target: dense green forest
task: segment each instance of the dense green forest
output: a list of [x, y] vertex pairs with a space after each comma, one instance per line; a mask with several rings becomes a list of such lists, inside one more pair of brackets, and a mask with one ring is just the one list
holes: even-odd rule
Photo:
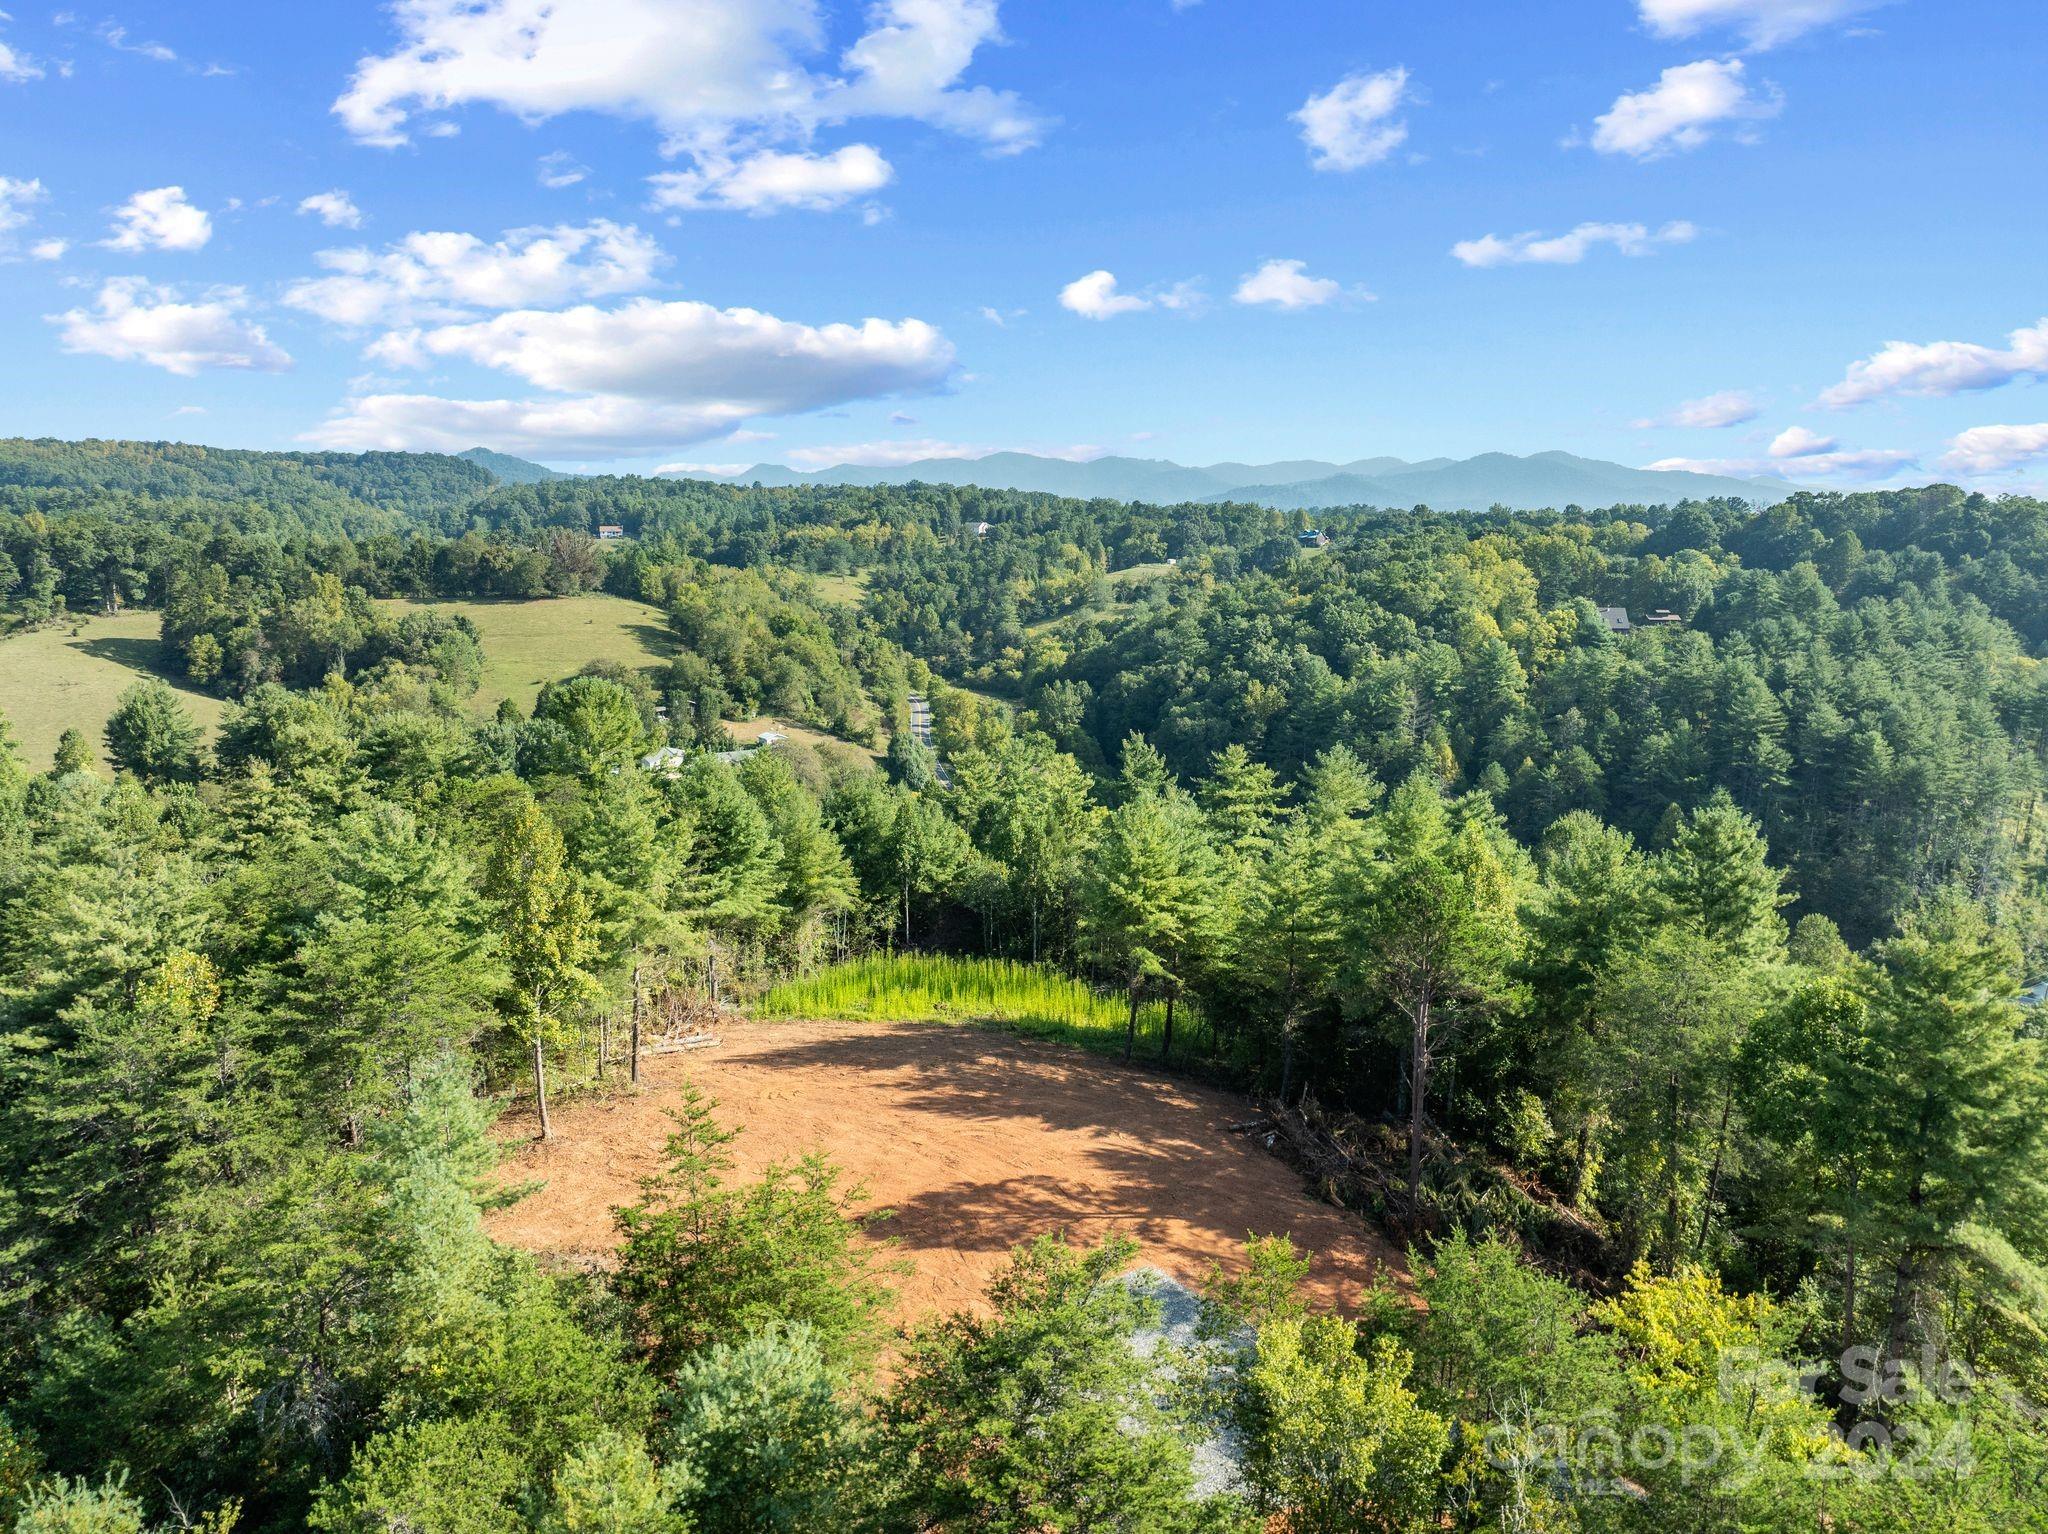
[[[233, 700], [211, 743], [161, 684], [140, 682], [105, 727], [110, 780], [79, 736], [34, 763], [0, 740], [0, 1527], [40, 1530], [1546, 1530], [2009, 1530], [2047, 1525], [2048, 1158], [2044, 1014], [2019, 996], [2048, 963], [2048, 830], [2038, 807], [2048, 740], [2048, 504], [1927, 490], [1522, 515], [1347, 509], [1319, 523], [1252, 507], [1127, 505], [948, 487], [767, 489], [601, 478], [506, 486], [459, 459], [0, 443], [0, 623], [19, 628], [129, 605], [161, 612], [163, 666]], [[717, 1105], [692, 1098], [604, 1273], [552, 1270], [487, 1238], [500, 1107], [547, 1133], [549, 1094], [610, 1092], [599, 1041], [655, 991], [740, 995], [891, 947], [1028, 960], [1086, 979], [1127, 1012], [1125, 1045], [1258, 1098], [1262, 1113], [1343, 1146], [1357, 1175], [1330, 1189], [1411, 1248], [1412, 1290], [1389, 1284], [1349, 1318], [1304, 1307], [1300, 1253], [1266, 1240], [1210, 1284], [1192, 1343], [1132, 1351], [1156, 1313], [1121, 1242], [1020, 1249], [980, 1311], [890, 1331], [891, 1258], [860, 1237], [862, 1195], [815, 1157], [739, 1179]], [[646, 672], [600, 662], [482, 718], [474, 628], [379, 599], [585, 593], [631, 595], [669, 613], [676, 658]], [[768, 711], [848, 741], [720, 758], [725, 723]], [[1228, 1484], [1201, 1480], [1191, 1447], [1220, 1432], [1235, 1448]], [[910, 694], [930, 696], [939, 765], [905, 728]], [[1612, 631], [1608, 607], [1673, 620]]]

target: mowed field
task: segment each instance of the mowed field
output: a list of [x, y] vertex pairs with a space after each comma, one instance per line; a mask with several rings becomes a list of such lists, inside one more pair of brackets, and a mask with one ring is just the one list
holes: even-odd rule
[[479, 712], [490, 713], [506, 697], [529, 711], [543, 684], [572, 675], [590, 661], [604, 658], [636, 669], [662, 664], [675, 652], [664, 613], [652, 606], [602, 593], [533, 600], [468, 600], [422, 603], [399, 599], [382, 604], [397, 612], [428, 606], [469, 617], [480, 633], [485, 660], [482, 684], [471, 702]]
[[[1214, 1262], [1234, 1271], [1247, 1234], [1286, 1234], [1315, 1255], [1310, 1295], [1318, 1305], [1353, 1308], [1377, 1273], [1403, 1274], [1402, 1257], [1358, 1217], [1308, 1197], [1295, 1171], [1228, 1127], [1252, 1111], [1242, 1099], [1064, 1046], [974, 1028], [936, 1024], [742, 1021], [724, 1025], [716, 1048], [644, 1061], [642, 1092], [564, 1105], [555, 1114], [556, 1138], [523, 1146], [501, 1171], [510, 1182], [541, 1180], [540, 1190], [488, 1218], [493, 1235], [512, 1244], [578, 1264], [603, 1264], [613, 1245], [611, 1209], [636, 1198], [639, 1180], [655, 1170], [686, 1079], [717, 1099], [720, 1122], [742, 1131], [731, 1147], [741, 1178], [814, 1149], [824, 1152], [892, 1214], [870, 1225], [913, 1270], [899, 1285], [898, 1320], [975, 1306], [1013, 1246], [1059, 1228], [1086, 1242], [1120, 1230], [1141, 1244], [1139, 1260], [1186, 1284], [1199, 1283]], [[525, 1110], [516, 1108], [500, 1126], [511, 1137], [531, 1130]]]
[[[16, 741], [33, 770], [47, 770], [60, 735], [69, 726], [81, 729], [104, 759], [102, 731], [122, 692], [138, 680], [157, 675], [160, 619], [155, 611], [132, 610], [118, 615], [85, 617], [0, 639], [0, 710], [11, 723]], [[221, 700], [182, 686], [176, 678], [162, 675], [179, 694], [192, 715], [211, 732], [225, 709]]]

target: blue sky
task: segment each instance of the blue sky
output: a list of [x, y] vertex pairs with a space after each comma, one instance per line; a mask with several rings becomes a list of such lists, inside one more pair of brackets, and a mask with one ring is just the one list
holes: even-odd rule
[[2048, 110], [2037, 0], [1069, 0], [402, 0], [402, 4], [144, 3], [56, 12], [15, 1], [0, 29], [0, 431], [279, 447], [498, 447], [569, 468], [875, 461], [1006, 448], [1215, 461], [1568, 450], [1640, 465], [1680, 460], [1839, 486], [1948, 479], [1996, 489], [2048, 483]]

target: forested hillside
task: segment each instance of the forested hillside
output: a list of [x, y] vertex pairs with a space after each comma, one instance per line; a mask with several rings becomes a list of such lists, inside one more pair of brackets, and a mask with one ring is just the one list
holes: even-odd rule
[[[105, 725], [106, 777], [79, 736], [28, 762], [0, 736], [0, 1517], [19, 1529], [628, 1530], [2001, 1530], [2038, 1527], [2047, 1495], [2048, 1087], [2042, 1012], [2020, 996], [2047, 964], [2048, 505], [1948, 489], [1492, 516], [1339, 512], [1310, 540], [1301, 517], [1238, 505], [1147, 506], [936, 486], [770, 489], [608, 478], [503, 485], [458, 460], [10, 443], [0, 497], [0, 623], [19, 630], [126, 606], [160, 613], [162, 667], [226, 701], [211, 748], [168, 687], [138, 684]], [[1412, 1288], [1376, 1288], [1349, 1317], [1310, 1312], [1288, 1243], [1262, 1240], [1209, 1287], [1200, 1341], [1139, 1357], [1128, 1344], [1154, 1312], [1117, 1274], [1133, 1251], [1048, 1240], [1019, 1252], [984, 1309], [898, 1336], [887, 1321], [892, 1255], [866, 1239], [860, 1194], [817, 1158], [738, 1177], [715, 1105], [692, 1101], [601, 1272], [547, 1269], [483, 1233], [501, 1132], [548, 1134], [550, 1101], [630, 1090], [617, 1040], [655, 1005], [710, 1008], [862, 956], [909, 951], [1028, 961], [1090, 983], [1159, 1062], [1243, 1092], [1248, 1124], [1411, 1251]], [[602, 659], [482, 716], [478, 629], [431, 599], [628, 595], [666, 613], [673, 656], [638, 668]], [[849, 743], [731, 752], [727, 726], [768, 712]], [[1199, 1483], [1189, 1446], [1226, 1427], [1236, 1470]], [[911, 694], [929, 698], [934, 750], [910, 729]]]

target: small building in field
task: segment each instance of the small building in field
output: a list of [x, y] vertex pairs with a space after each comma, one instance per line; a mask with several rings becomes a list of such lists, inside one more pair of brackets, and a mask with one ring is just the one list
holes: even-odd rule
[[602, 524], [597, 529], [596, 535], [599, 540], [606, 541], [623, 540], [626, 535], [624, 527], [616, 524]]
[[1307, 529], [1298, 534], [1299, 544], [1304, 548], [1324, 548], [1330, 543], [1327, 533], [1320, 529]]
[[1608, 632], [1615, 634], [1628, 634], [1631, 630], [1631, 622], [1626, 609], [1618, 606], [1602, 606], [1598, 610], [1601, 621]]

